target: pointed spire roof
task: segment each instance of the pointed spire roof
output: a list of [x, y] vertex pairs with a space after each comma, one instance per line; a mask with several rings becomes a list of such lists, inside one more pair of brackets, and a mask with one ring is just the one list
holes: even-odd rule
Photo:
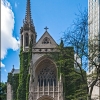
[[27, 0], [26, 9], [25, 22], [29, 24], [32, 24], [31, 13], [31, 11], [30, 0]]
[[31, 6], [30, 0], [27, 0], [26, 6], [26, 10], [25, 19], [23, 21], [23, 27], [21, 27], [20, 32], [21, 34], [23, 31], [24, 30], [32, 30], [30, 31], [37, 33], [35, 31], [35, 27], [33, 21], [31, 17], [31, 8], [30, 4]]

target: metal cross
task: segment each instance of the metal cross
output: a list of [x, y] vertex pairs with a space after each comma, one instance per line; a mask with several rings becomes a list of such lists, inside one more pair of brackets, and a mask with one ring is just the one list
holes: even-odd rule
[[44, 28], [47, 32], [47, 29], [49, 29], [47, 26]]

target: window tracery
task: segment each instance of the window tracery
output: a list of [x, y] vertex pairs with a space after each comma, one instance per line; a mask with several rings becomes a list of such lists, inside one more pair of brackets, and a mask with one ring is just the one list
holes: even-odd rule
[[49, 38], [47, 37], [46, 36], [43, 40], [42, 44], [51, 44], [51, 42]]
[[41, 69], [39, 74], [38, 77], [39, 86], [43, 86], [44, 83], [44, 86], [48, 86], [48, 84], [49, 82], [49, 86], [53, 86], [53, 82], [55, 86], [56, 84], [56, 74], [54, 68], [54, 66], [46, 66], [42, 69]]

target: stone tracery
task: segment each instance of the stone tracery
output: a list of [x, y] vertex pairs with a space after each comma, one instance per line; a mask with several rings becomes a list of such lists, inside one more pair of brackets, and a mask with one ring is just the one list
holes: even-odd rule
[[42, 44], [51, 44], [51, 42], [49, 38], [47, 37], [46, 36], [43, 40]]
[[53, 67], [49, 66], [45, 66], [40, 72], [38, 76], [38, 78], [39, 86], [43, 86], [43, 82], [44, 82], [44, 86], [47, 86], [49, 82], [50, 87], [51, 86], [53, 86], [53, 81], [55, 86], [56, 84], [56, 77], [55, 72]]

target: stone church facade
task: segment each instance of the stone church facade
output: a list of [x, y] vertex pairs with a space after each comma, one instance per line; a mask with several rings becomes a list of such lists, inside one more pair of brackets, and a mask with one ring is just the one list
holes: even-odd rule
[[[31, 41], [33, 45], [32, 52], [32, 59], [30, 63], [29, 74], [30, 74], [29, 87], [29, 100], [63, 100], [63, 85], [61, 77], [60, 78], [58, 81], [57, 70], [57, 66], [53, 60], [48, 56], [45, 55], [48, 54], [52, 52], [56, 53], [57, 52], [58, 52], [56, 48], [58, 46], [54, 39], [50, 35], [47, 29], [48, 29], [46, 26], [45, 31], [41, 38], [36, 42], [37, 33], [36, 33], [34, 24], [33, 24], [31, 16], [30, 4], [30, 0], [27, 0], [27, 4], [26, 11], [25, 19], [23, 23], [23, 27], [21, 27], [20, 32], [20, 44], [23, 48], [23, 52], [27, 52], [29, 49], [29, 45], [30, 41]], [[11, 86], [8, 82], [7, 84], [7, 100], [14, 100], [12, 99], [13, 95], [13, 91]], [[21, 71], [17, 69], [13, 69], [12, 73], [15, 74], [17, 74]], [[35, 79], [34, 80], [34, 81], [31, 80]]]
[[[45, 56], [45, 54], [47, 54], [51, 52], [55, 52], [57, 51], [56, 49], [57, 45], [56, 43], [47, 31], [45, 31], [45, 33], [43, 35], [39, 40], [34, 47], [33, 52], [31, 64], [30, 71], [29, 70], [31, 77], [30, 75], [29, 91], [30, 92], [29, 96], [29, 100], [32, 100], [33, 97], [33, 100], [63, 100], [63, 95], [62, 97], [63, 89], [61, 79], [58, 81], [57, 76], [57, 67], [55, 63], [49, 56]], [[34, 77], [34, 82], [32, 82], [32, 80]], [[27, 50], [25, 47], [24, 50]]]

